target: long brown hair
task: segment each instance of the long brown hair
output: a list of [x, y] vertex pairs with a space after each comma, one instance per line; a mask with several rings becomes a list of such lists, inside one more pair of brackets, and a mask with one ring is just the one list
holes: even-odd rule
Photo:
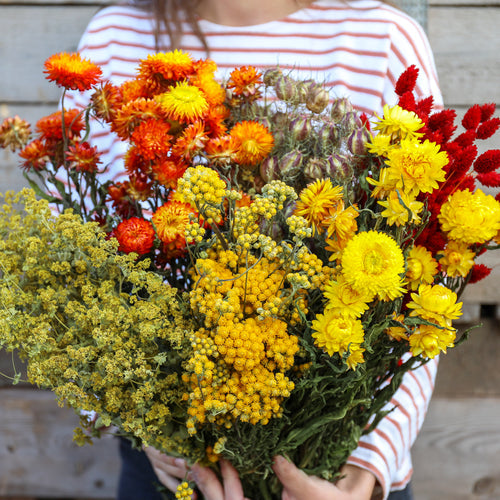
[[[198, 37], [208, 55], [209, 48], [205, 38], [199, 26], [196, 10], [200, 0], [134, 0], [133, 4], [152, 13], [155, 21], [155, 26], [154, 31], [156, 50], [171, 50], [180, 48], [183, 34], [183, 21], [187, 22], [194, 34]], [[170, 46], [165, 46], [162, 42], [163, 37], [161, 36], [165, 31], [170, 41]]]

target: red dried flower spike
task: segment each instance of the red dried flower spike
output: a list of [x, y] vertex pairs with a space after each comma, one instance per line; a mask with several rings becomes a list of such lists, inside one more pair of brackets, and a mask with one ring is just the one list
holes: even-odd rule
[[472, 269], [470, 277], [468, 284], [471, 284], [476, 283], [481, 280], [488, 276], [491, 273], [492, 269], [483, 264], [475, 264]]
[[395, 87], [395, 91], [398, 96], [401, 96], [407, 92], [412, 92], [414, 91], [419, 71], [415, 65], [411, 65], [402, 73], [397, 82]]

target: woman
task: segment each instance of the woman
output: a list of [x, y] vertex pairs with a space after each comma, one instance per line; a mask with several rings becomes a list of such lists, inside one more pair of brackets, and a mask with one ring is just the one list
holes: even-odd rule
[[[313, 78], [326, 83], [338, 97], [348, 96], [355, 108], [369, 114], [381, 113], [384, 103], [395, 104], [394, 83], [407, 66], [414, 64], [421, 70], [416, 93], [421, 97], [433, 95], [439, 107], [441, 100], [433, 58], [427, 38], [419, 25], [401, 11], [376, 0], [357, 0], [350, 2], [338, 0], [153, 0], [105, 8], [94, 17], [83, 36], [79, 48], [82, 54], [102, 67], [105, 76], [118, 85], [134, 75], [137, 62], [156, 50], [182, 49], [191, 53], [195, 59], [210, 56], [217, 64], [221, 80], [236, 66], [251, 65], [261, 68], [280, 66], [299, 78]], [[390, 403], [396, 409], [383, 419], [375, 431], [362, 437], [346, 466], [344, 479], [335, 486], [316, 478], [310, 478], [280, 457], [276, 459], [275, 470], [285, 487], [283, 498], [290, 500], [323, 498], [364, 500], [371, 498], [374, 491], [380, 491], [380, 498], [392, 498], [410, 499], [411, 495], [408, 486], [412, 470], [410, 449], [422, 424], [432, 392], [438, 361], [432, 361], [423, 367], [405, 375], [402, 385]], [[191, 473], [208, 500], [243, 499], [238, 479], [230, 465], [224, 464], [225, 489], [207, 470], [195, 467]], [[103, 153], [103, 163], [110, 165], [109, 175], [116, 179], [124, 174], [121, 159], [127, 147], [105, 129], [93, 126], [92, 140]], [[130, 456], [144, 465], [147, 478], [151, 472], [150, 464], [143, 462], [145, 456], [132, 451], [123, 443], [124, 463], [120, 500], [135, 498], [155, 498], [153, 493], [133, 494], [132, 476], [141, 469], [138, 463], [130, 464]], [[147, 450], [160, 481], [172, 491], [185, 472], [185, 462]], [[85, 105], [79, 96], [72, 96], [74, 105]]]

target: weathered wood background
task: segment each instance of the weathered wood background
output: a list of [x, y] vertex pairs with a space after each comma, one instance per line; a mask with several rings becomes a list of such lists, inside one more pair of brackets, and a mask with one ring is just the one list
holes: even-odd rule
[[[483, 327], [473, 332], [469, 343], [442, 357], [435, 394], [429, 413], [414, 450], [415, 473], [414, 484], [417, 500], [499, 500], [500, 493], [500, 340], [497, 305], [500, 301], [500, 255], [486, 261], [495, 267], [493, 274], [481, 283], [470, 287], [465, 296], [467, 320], [472, 323], [483, 322]], [[12, 388], [5, 379], [0, 385], [0, 498], [113, 498], [116, 484], [117, 453], [115, 440], [105, 439], [91, 447], [79, 448], [71, 443], [72, 430], [78, 421], [72, 411], [58, 408], [51, 394], [26, 387]], [[57, 88], [42, 79], [43, 61], [53, 53], [74, 50], [81, 34], [90, 18], [103, 2], [88, 0], [0, 0], [0, 119], [18, 114], [33, 123], [40, 117], [55, 110], [59, 94]], [[431, 0], [428, 10], [427, 28], [435, 56], [446, 105], [463, 114], [469, 105], [486, 102], [500, 103], [500, 0]], [[0, 191], [21, 188], [25, 183], [14, 157], [3, 150], [0, 154]], [[0, 372], [11, 372], [10, 357], [3, 354], [0, 358]], [[487, 141], [483, 148], [500, 148], [500, 139]]]

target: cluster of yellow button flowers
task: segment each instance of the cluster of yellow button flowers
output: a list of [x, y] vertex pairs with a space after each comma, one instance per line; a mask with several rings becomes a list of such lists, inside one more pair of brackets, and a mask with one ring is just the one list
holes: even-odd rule
[[193, 352], [183, 378], [191, 390], [184, 396], [189, 403], [187, 428], [190, 433], [196, 433], [199, 425], [208, 421], [230, 427], [237, 418], [244, 422], [267, 424], [272, 417], [281, 417], [283, 398], [289, 397], [294, 385], [287, 374], [294, 366], [294, 358], [299, 350], [298, 337], [289, 331], [289, 325], [299, 324], [308, 312], [305, 290], [324, 287], [332, 271], [306, 247], [303, 241], [310, 233], [305, 220], [296, 216], [289, 218], [289, 228], [295, 239], [295, 243], [280, 243], [261, 232], [263, 219], [270, 225], [287, 198], [296, 198], [294, 190], [280, 181], [272, 181], [251, 205], [237, 208], [231, 212], [231, 240], [218, 241], [196, 260], [196, 265], [191, 269], [193, 284], [190, 294], [191, 309], [201, 324], [192, 337]]

